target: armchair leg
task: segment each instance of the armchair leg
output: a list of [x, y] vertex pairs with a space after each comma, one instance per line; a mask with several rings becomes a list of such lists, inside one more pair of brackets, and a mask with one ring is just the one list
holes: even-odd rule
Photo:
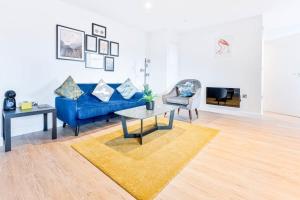
[[76, 126], [75, 131], [75, 136], [78, 136], [79, 134], [79, 126], [80, 125]]
[[195, 110], [197, 118], [199, 118], [199, 116], [197, 108]]
[[179, 116], [180, 109], [179, 107], [178, 110], [178, 114]]
[[191, 110], [189, 110], [189, 114], [190, 124], [192, 121], [192, 114]]

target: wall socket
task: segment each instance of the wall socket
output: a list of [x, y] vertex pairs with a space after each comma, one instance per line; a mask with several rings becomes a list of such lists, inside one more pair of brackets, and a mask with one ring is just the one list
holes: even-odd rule
[[247, 98], [247, 94], [242, 94], [242, 98], [246, 98], [245, 99]]

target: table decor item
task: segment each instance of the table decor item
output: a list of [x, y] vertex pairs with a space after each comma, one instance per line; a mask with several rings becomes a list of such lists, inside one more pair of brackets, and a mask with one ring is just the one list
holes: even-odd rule
[[27, 101], [23, 101], [25, 102], [20, 103], [20, 109], [23, 110], [28, 110], [32, 109], [32, 102]]
[[153, 94], [151, 89], [150, 89], [148, 84], [147, 84], [145, 85], [144, 86], [144, 95], [142, 99], [143, 100], [146, 102], [146, 109], [149, 110], [154, 110], [155, 105], [154, 98], [157, 96]]
[[6, 111], [11, 111], [16, 110], [16, 102], [15, 98], [16, 96], [16, 92], [12, 90], [10, 90], [6, 92], [5, 95], [4, 101], [3, 104], [3, 110]]

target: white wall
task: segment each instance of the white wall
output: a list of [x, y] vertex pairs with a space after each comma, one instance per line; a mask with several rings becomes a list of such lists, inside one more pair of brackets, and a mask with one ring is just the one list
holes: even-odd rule
[[285, 37], [265, 42], [265, 46], [264, 53], [265, 54], [264, 61], [265, 74], [264, 85], [264, 111], [270, 111], [290, 115], [296, 116], [300, 117], [300, 108], [299, 104], [300, 100], [300, 59], [299, 52], [300, 38], [300, 34], [296, 34], [294, 35]]
[[273, 40], [278, 38], [296, 34], [296, 33], [300, 33], [300, 11], [299, 13], [300, 1], [298, 0], [289, 0], [287, 1], [277, 2], [273, 4], [272, 5], [263, 15], [264, 35], [264, 39], [267, 40]]
[[[202, 104], [201, 109], [234, 114], [261, 114], [261, 82], [262, 60], [262, 16], [245, 19], [234, 22], [192, 31], [181, 34], [179, 49], [180, 60], [179, 75], [179, 79], [194, 78], [202, 81]], [[236, 108], [218, 107], [210, 105], [206, 105], [205, 101], [206, 93], [206, 87], [234, 87], [241, 88], [241, 93], [249, 95], [247, 99], [242, 99], [241, 108]], [[214, 43], [217, 37], [228, 36], [232, 38], [232, 51], [231, 55], [219, 57], [215, 56], [215, 45]]]
[[[17, 101], [20, 102], [26, 100], [54, 105], [54, 90], [66, 79], [68, 75], [72, 75], [77, 82], [87, 83], [91, 82], [93, 83], [97, 82], [102, 78], [107, 82], [121, 82], [129, 77], [134, 80], [137, 85], [141, 88], [143, 81], [143, 77], [139, 70], [143, 65], [145, 55], [146, 41], [146, 34], [142, 31], [121, 24], [96, 14], [62, 2], [58, 0], [45, 1], [33, 0], [21, 1], [12, 0], [8, 1], [1, 1], [0, 6], [1, 10], [0, 15], [1, 22], [0, 31], [0, 84], [1, 106], [4, 92], [9, 89], [15, 90], [17, 94]], [[87, 34], [91, 34], [91, 26], [92, 22], [107, 26], [107, 30], [108, 40], [113, 40], [120, 43], [120, 57], [115, 59], [115, 72], [105, 72], [101, 70], [86, 69], [84, 62], [66, 61], [56, 59], [55, 49], [56, 43], [56, 23], [85, 31]], [[42, 116], [29, 117], [13, 120], [12, 127], [12, 131], [13, 135], [22, 134], [35, 131], [42, 130]]]

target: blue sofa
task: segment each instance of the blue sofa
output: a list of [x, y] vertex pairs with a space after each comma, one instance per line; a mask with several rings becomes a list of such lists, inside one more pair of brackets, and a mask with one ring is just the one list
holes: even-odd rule
[[109, 102], [103, 102], [91, 94], [96, 86], [98, 84], [78, 84], [78, 85], [84, 93], [81, 97], [76, 100], [69, 99], [64, 97], [56, 97], [55, 101], [55, 105], [57, 110], [57, 117], [64, 123], [63, 128], [68, 124], [71, 127], [75, 129], [75, 135], [78, 136], [79, 132], [79, 127], [84, 124], [101, 120], [107, 120], [114, 116], [114, 112], [117, 111], [129, 108], [145, 105], [145, 101], [139, 100], [143, 97], [143, 93], [139, 92], [135, 94], [132, 98], [128, 100], [124, 99], [121, 95], [116, 89], [121, 84], [107, 84], [110, 86], [115, 89], [115, 90]]

